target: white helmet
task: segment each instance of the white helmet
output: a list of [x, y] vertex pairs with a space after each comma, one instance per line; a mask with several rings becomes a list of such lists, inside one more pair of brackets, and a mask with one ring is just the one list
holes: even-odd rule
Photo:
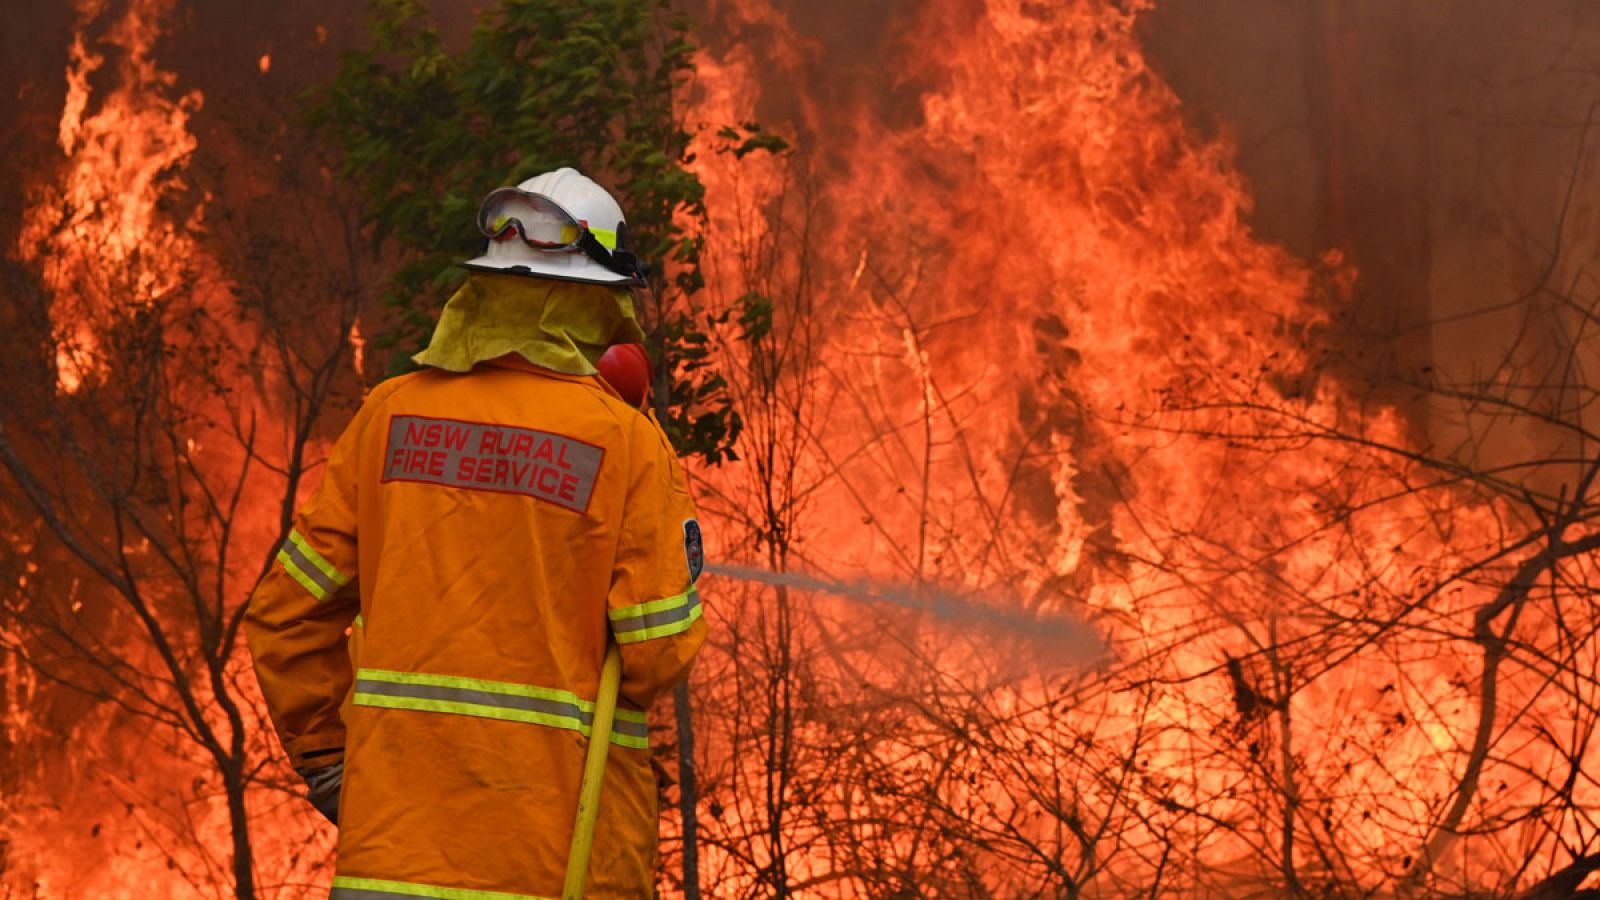
[[461, 264], [465, 268], [597, 284], [644, 284], [643, 267], [625, 245], [625, 220], [620, 206], [606, 190], [573, 168], [562, 168], [530, 179], [513, 188], [499, 188], [485, 196], [478, 213], [478, 228], [490, 240], [484, 254]]

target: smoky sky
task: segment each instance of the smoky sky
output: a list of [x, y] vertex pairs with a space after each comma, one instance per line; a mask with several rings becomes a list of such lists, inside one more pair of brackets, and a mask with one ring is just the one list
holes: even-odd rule
[[[758, 58], [775, 56], [778, 45], [802, 47], [808, 65], [791, 77], [771, 80], [763, 86], [755, 113], [758, 120], [794, 130], [799, 138], [825, 139], [828, 127], [845, 127], [850, 113], [864, 109], [879, 126], [895, 131], [920, 121], [920, 97], [937, 86], [937, 50], [918, 41], [917, 20], [928, 4], [901, 0], [879, 3], [826, 0], [819, 2], [780, 0], [772, 5], [788, 26], [789, 34], [768, 26], [738, 25], [725, 3], [712, 0], [699, 4], [702, 38], [713, 53], [740, 43], [756, 51]], [[847, 114], [834, 121], [805, 118], [806, 107], [821, 110], [834, 110]], [[973, 17], [981, 11], [979, 4], [968, 3], [966, 14]]]

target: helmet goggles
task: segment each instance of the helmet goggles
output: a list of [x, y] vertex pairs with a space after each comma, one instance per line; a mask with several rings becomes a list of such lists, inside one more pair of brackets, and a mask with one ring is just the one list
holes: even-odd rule
[[592, 227], [588, 222], [578, 219], [549, 197], [512, 187], [503, 187], [488, 193], [480, 206], [476, 224], [483, 235], [493, 241], [519, 239], [532, 249], [548, 252], [581, 252], [608, 270], [643, 284], [645, 280], [645, 268], [635, 255], [624, 248], [625, 223], [619, 222], [616, 231]]

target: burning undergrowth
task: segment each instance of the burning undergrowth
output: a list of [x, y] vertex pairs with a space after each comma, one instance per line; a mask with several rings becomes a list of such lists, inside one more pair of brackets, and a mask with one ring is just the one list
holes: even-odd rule
[[[1326, 366], [1323, 339], [1356, 271], [1339, 258], [1301, 261], [1251, 235], [1251, 199], [1228, 144], [1191, 133], [1177, 98], [1145, 60], [1135, 26], [1151, 2], [807, 4], [708, 3], [708, 43], [682, 113], [702, 127], [697, 168], [709, 191], [706, 311], [720, 318], [717, 353], [747, 423], [737, 464], [696, 473], [715, 557], [778, 575], [707, 595], [717, 644], [696, 672], [701, 880], [719, 895], [925, 896], [1351, 894], [1373, 891], [1499, 892], [1563, 864], [1592, 838], [1584, 767], [1594, 715], [1589, 462], [1538, 455], [1517, 471], [1476, 469], [1471, 458], [1419, 445], [1399, 411], [1369, 405]], [[105, 745], [107, 755], [75, 755], [66, 785], [155, 756], [139, 795], [119, 775], [69, 803], [47, 782], [7, 797], [11, 868], [52, 896], [114, 896], [114, 884], [175, 883], [164, 866], [216, 896], [240, 878], [235, 834], [305, 833], [306, 820], [269, 768], [252, 687], [231, 642], [237, 606], [322, 445], [315, 421], [329, 397], [357, 394], [346, 352], [363, 291], [341, 283], [339, 315], [298, 317], [208, 250], [220, 204], [194, 199], [190, 118], [207, 100], [160, 67], [150, 49], [171, 8], [145, 0], [120, 9], [82, 3], [60, 127], [61, 169], [42, 179], [18, 255], [36, 273], [51, 347], [41, 408], [56, 424], [26, 436], [7, 418], [11, 470], [51, 473], [38, 490], [84, 505], [59, 525], [10, 514], [11, 559], [21, 571], [6, 635], [11, 649], [71, 658], [82, 639], [110, 644], [109, 667], [86, 682], [97, 700], [64, 717], [40, 709], [41, 673], [8, 655], [6, 746], [28, 771], [46, 771], [37, 747]], [[1100, 668], [1018, 667], [1015, 645], [983, 628], [816, 595], [880, 580], [925, 599], [937, 584], [1007, 601], [1006, 622], [1088, 619], [1115, 655]], [[327, 859], [261, 837], [262, 892], [293, 896]], [[100, 836], [110, 796], [155, 823], [138, 833], [187, 841], [155, 851], [124, 836], [94, 866], [73, 865]], [[143, 434], [138, 465], [110, 466], [115, 447], [61, 442], [98, 414], [115, 435]], [[792, 153], [743, 153], [754, 119], [791, 136]], [[1466, 404], [1486, 402], [1495, 384], [1456, 385]], [[664, 883], [681, 871], [682, 844], [668, 840]], [[1507, 428], [1537, 411], [1501, 407]], [[157, 635], [183, 635], [170, 661]], [[95, 623], [67, 618], [82, 597]]]

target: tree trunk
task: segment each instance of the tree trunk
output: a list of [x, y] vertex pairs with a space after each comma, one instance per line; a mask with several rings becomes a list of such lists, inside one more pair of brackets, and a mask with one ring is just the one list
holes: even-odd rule
[[249, 831], [249, 823], [246, 805], [246, 780], [244, 776], [242, 763], [229, 760], [221, 765], [228, 803], [233, 849], [232, 860], [237, 900], [255, 900], [253, 868], [253, 855]]
[[687, 678], [674, 689], [674, 702], [677, 736], [679, 793], [679, 808], [682, 825], [682, 882], [685, 900], [699, 899], [697, 793], [691, 699]]

